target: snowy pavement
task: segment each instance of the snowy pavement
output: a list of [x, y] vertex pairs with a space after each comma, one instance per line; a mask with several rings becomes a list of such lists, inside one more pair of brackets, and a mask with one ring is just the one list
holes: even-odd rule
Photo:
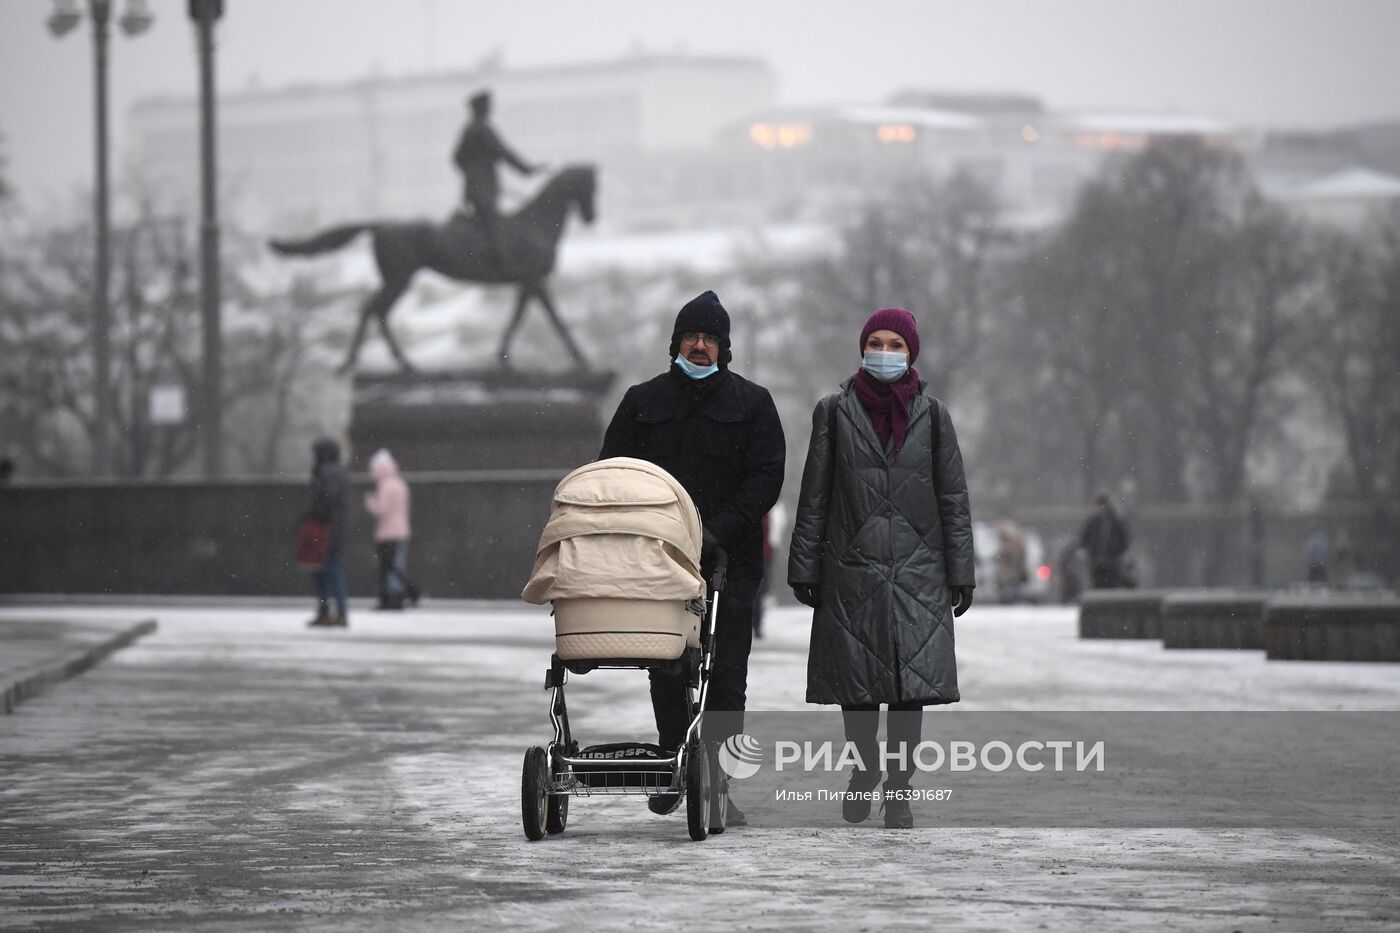
[[[858, 827], [807, 829], [752, 825], [697, 844], [687, 840], [683, 816], [654, 817], [637, 798], [574, 800], [567, 833], [529, 844], [520, 829], [520, 761], [524, 748], [550, 735], [542, 681], [552, 643], [549, 618], [540, 609], [428, 609], [402, 614], [355, 613], [349, 631], [306, 630], [303, 612], [281, 609], [43, 608], [42, 616], [89, 623], [154, 616], [160, 630], [0, 720], [0, 929], [459, 929], [469, 924], [531, 929], [878, 929], [901, 926], [961, 930], [1383, 930], [1400, 928], [1400, 831], [1392, 821], [1365, 832], [1254, 830], [883, 829], [877, 819]], [[1079, 641], [1072, 610], [976, 608], [958, 624], [958, 655], [965, 710], [1400, 710], [1400, 665], [1265, 662], [1261, 652], [1166, 652], [1158, 642]], [[576, 733], [603, 738], [650, 738], [650, 711], [644, 674], [599, 671], [570, 681], [570, 710]], [[806, 616], [789, 608], [772, 612], [751, 663], [749, 707], [768, 710], [805, 709]], [[25, 619], [25, 608], [6, 606], [0, 619]]]

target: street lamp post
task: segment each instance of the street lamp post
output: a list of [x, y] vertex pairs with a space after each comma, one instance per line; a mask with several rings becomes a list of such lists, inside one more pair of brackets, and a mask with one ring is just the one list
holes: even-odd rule
[[[93, 472], [101, 476], [111, 471], [110, 430], [112, 415], [109, 284], [110, 280], [108, 128], [107, 87], [109, 26], [112, 0], [88, 0], [88, 15], [92, 25], [94, 48], [95, 147], [94, 225], [95, 229], [95, 260], [92, 335], [94, 351], [94, 395]], [[56, 0], [47, 24], [55, 37], [61, 37], [79, 24], [81, 16], [74, 0]], [[148, 28], [153, 18], [142, 0], [129, 0], [129, 7], [119, 21], [123, 31], [133, 37]]]
[[204, 445], [204, 464], [206, 477], [218, 477], [223, 471], [222, 435], [222, 367], [219, 245], [220, 235], [217, 213], [217, 187], [215, 101], [215, 77], [213, 63], [213, 27], [223, 11], [223, 0], [189, 0], [189, 14], [196, 24], [200, 75], [200, 128], [202, 207], [201, 230], [201, 312], [203, 344], [202, 424]]

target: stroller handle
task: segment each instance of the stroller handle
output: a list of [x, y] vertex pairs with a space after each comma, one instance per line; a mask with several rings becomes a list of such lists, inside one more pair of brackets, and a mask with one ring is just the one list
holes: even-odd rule
[[728, 556], [726, 550], [717, 546], [714, 550], [714, 563], [709, 582], [711, 591], [720, 592], [724, 589], [727, 573]]

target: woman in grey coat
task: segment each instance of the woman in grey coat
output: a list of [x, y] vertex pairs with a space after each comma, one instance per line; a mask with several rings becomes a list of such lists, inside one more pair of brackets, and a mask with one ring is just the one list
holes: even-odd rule
[[807, 702], [842, 706], [847, 740], [855, 745], [865, 766], [852, 774], [842, 813], [851, 823], [865, 820], [881, 776], [876, 738], [880, 703], [890, 707], [887, 749], [894, 755], [903, 742], [905, 763], [892, 765], [883, 796], [886, 827], [912, 827], [909, 797], [913, 747], [921, 740], [922, 707], [959, 701], [952, 620], [971, 605], [975, 578], [969, 500], [958, 442], [946, 406], [928, 394], [913, 365], [921, 345], [913, 316], [902, 308], [876, 310], [861, 331], [862, 368], [835, 393], [817, 403], [790, 548], [788, 580], [799, 600], [815, 609], [809, 656]]

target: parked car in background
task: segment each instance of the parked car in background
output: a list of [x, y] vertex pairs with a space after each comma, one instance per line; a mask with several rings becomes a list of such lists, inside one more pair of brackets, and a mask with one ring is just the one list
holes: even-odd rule
[[[1004, 604], [1017, 603], [1039, 604], [1053, 602], [1058, 598], [1054, 567], [1040, 534], [1034, 530], [1022, 527], [1008, 521], [995, 522], [975, 522], [973, 527], [978, 599]], [[1009, 539], [1023, 554], [1021, 561], [1008, 561], [1002, 556], [1003, 546]], [[1023, 572], [1019, 576], [1008, 573], [1015, 564], [1024, 564]]]

